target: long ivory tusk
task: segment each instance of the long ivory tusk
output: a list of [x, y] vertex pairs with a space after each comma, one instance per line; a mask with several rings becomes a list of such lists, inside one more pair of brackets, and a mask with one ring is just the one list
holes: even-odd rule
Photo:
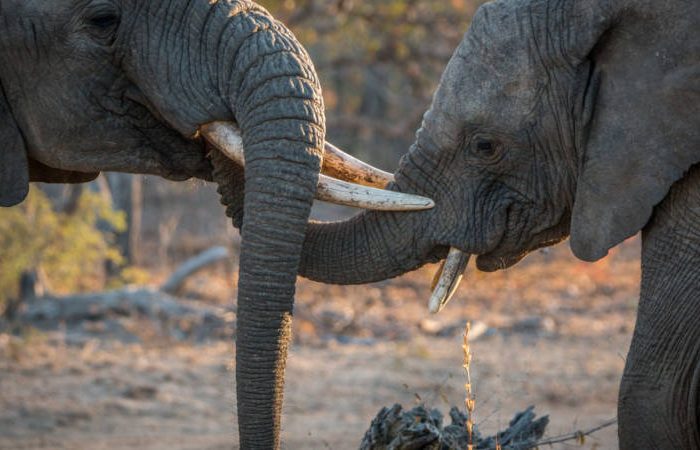
[[[408, 211], [429, 209], [434, 207], [434, 202], [427, 198], [415, 195], [383, 190], [339, 180], [320, 174], [316, 196], [317, 199], [343, 205], [369, 209], [388, 211]], [[238, 129], [234, 124], [225, 122], [213, 122], [200, 127], [200, 133], [213, 145], [229, 158], [240, 165], [245, 167], [245, 159], [242, 138]]]
[[329, 142], [325, 143], [323, 163], [321, 172], [334, 178], [366, 186], [380, 188], [384, 188], [391, 182], [395, 180], [393, 174], [383, 171], [368, 164], [344, 152]]
[[[344, 152], [330, 143], [325, 143], [323, 163], [321, 172], [333, 178], [371, 187], [383, 188], [395, 179], [393, 175], [376, 168]], [[201, 127], [200, 130], [210, 141], [217, 140], [231, 149], [229, 156], [243, 166], [244, 155], [242, 140], [239, 130], [233, 124], [222, 122], [214, 122]]]
[[409, 211], [430, 209], [435, 206], [433, 201], [424, 197], [379, 189], [338, 180], [321, 174], [318, 183], [316, 199], [333, 203], [367, 209], [386, 211]]
[[460, 250], [455, 248], [451, 248], [446, 259], [442, 264], [433, 281], [433, 291], [429, 301], [429, 311], [433, 314], [437, 313], [443, 309], [450, 300], [456, 291], [460, 283], [469, 260], [470, 255], [465, 253]]

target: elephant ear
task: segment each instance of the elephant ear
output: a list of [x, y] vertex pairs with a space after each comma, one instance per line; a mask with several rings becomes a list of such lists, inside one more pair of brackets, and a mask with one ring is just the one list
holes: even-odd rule
[[19, 128], [12, 115], [1, 85], [0, 86], [0, 206], [6, 207], [13, 206], [23, 201], [28, 192], [29, 174], [28, 160], [24, 140]]
[[[571, 223], [571, 249], [582, 260], [594, 261], [604, 257], [612, 247], [641, 230], [648, 222], [655, 206], [662, 201], [675, 181], [679, 180], [692, 165], [700, 161], [700, 66], [683, 63], [682, 49], [676, 50], [677, 60], [663, 68], [654, 48], [634, 47], [629, 38], [609, 33], [589, 57], [600, 80], [599, 88], [594, 102], [588, 135], [583, 147], [585, 151], [582, 169], [579, 176]], [[674, 59], [673, 50], [663, 50]]]

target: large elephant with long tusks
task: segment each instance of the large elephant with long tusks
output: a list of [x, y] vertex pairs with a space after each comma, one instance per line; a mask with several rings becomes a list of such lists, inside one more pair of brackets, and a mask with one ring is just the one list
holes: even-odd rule
[[696, 0], [499, 0], [482, 5], [447, 67], [414, 144], [396, 172], [395, 190], [421, 194], [436, 201], [433, 209], [409, 214], [371, 211], [334, 226], [310, 225], [302, 256], [301, 273], [316, 280], [339, 283], [363, 283], [395, 276], [438, 258], [446, 257], [428, 306], [433, 313], [443, 308], [456, 288], [471, 254], [480, 270], [491, 271], [510, 267], [532, 250], [561, 241], [570, 235], [573, 252], [582, 260], [593, 261], [605, 256], [610, 248], [643, 229], [642, 282], [637, 322], [621, 385], [619, 401], [619, 445], [626, 449], [700, 449], [700, 165], [700, 21], [700, 3]]
[[241, 448], [278, 448], [285, 363], [289, 342], [295, 284], [310, 210], [314, 197], [343, 204], [382, 210], [419, 210], [434, 206], [429, 199], [382, 189], [393, 177], [358, 161], [325, 142], [324, 108], [317, 76], [309, 57], [292, 34], [263, 8], [246, 0], [0, 0], [0, 206], [12, 206], [24, 200], [30, 181], [77, 183], [92, 180], [100, 170], [155, 174], [178, 181], [193, 177], [218, 182], [222, 200], [242, 235], [238, 309], [237, 361], [238, 411]]

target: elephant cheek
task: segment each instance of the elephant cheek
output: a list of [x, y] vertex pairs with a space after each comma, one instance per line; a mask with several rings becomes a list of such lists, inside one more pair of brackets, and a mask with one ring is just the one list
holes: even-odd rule
[[477, 268], [484, 272], [494, 272], [500, 270], [506, 269], [514, 265], [523, 259], [526, 253], [512, 256], [499, 256], [491, 254], [481, 255], [476, 259]]

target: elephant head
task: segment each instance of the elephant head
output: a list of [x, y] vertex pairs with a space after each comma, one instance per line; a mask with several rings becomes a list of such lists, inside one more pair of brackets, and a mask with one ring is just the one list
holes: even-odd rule
[[[324, 148], [325, 122], [320, 85], [310, 58], [291, 33], [260, 6], [247, 0], [0, 0], [0, 206], [11, 206], [23, 201], [30, 181], [79, 182], [92, 180], [101, 171], [117, 171], [160, 175], [177, 181], [193, 177], [217, 181], [223, 202], [242, 233], [239, 291], [237, 349], [238, 409], [242, 448], [272, 448], [278, 446], [285, 360], [289, 338], [295, 282], [311, 204], [315, 195], [342, 203], [386, 209], [407, 208], [395, 194], [352, 185], [321, 176], [320, 193], [316, 194]], [[330, 145], [325, 147], [329, 154], [323, 169], [330, 174], [372, 185], [389, 176], [348, 157]], [[209, 139], [229, 153], [231, 142], [218, 142], [221, 130], [234, 131], [245, 152], [245, 168], [207, 144]], [[408, 207], [431, 207], [429, 200], [418, 199], [421, 205]]]
[[443, 307], [457, 283], [469, 255], [477, 255], [477, 266], [487, 272], [512, 266], [532, 250], [561, 241], [570, 235], [573, 252], [581, 259], [592, 261], [605, 256], [610, 248], [642, 229], [673, 183], [700, 159], [698, 136], [698, 104], [687, 100], [696, 90], [697, 69], [690, 54], [697, 55], [696, 15], [683, 13], [692, 7], [688, 1], [668, 10], [641, 2], [589, 1], [499, 0], [480, 6], [469, 29], [448, 64], [411, 150], [402, 160], [392, 189], [422, 194], [436, 201], [433, 209], [413, 214], [368, 212], [332, 227], [312, 226], [307, 237], [301, 267], [302, 273], [316, 280], [341, 283], [362, 283], [394, 276], [449, 255], [430, 304], [433, 313]]

